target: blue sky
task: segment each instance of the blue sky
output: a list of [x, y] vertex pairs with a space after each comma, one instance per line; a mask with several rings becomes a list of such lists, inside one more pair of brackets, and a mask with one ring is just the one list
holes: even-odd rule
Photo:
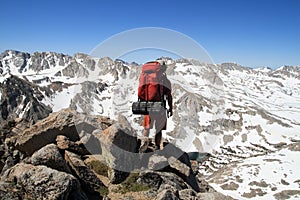
[[0, 51], [11, 49], [28, 52], [43, 51], [52, 51], [72, 55], [77, 52], [89, 53], [101, 42], [114, 35], [127, 30], [144, 27], [161, 27], [177, 31], [190, 37], [203, 46], [216, 63], [229, 62], [235, 62], [248, 67], [257, 67], [266, 66], [274, 68], [284, 65], [300, 65], [300, 0], [209, 0], [203, 1], [199, 0], [171, 1], [164, 0], [140, 1], [135, 0], [121, 1], [106, 0], [64, 1], [52, 0], [46, 1], [29, 0], [21, 1], [2, 1], [0, 16]]

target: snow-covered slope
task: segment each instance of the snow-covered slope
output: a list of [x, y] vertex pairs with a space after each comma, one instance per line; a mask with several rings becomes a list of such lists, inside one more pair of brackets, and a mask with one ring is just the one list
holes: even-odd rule
[[[252, 69], [231, 63], [226, 63], [219, 65], [204, 64], [196, 61], [184, 59], [180, 60], [167, 60], [168, 65], [167, 74], [172, 83], [174, 102], [174, 114], [168, 121], [167, 131], [164, 132], [164, 137], [176, 144], [186, 151], [210, 152], [213, 156], [201, 164], [199, 171], [218, 190], [239, 199], [257, 198], [266, 199], [279, 199], [286, 195], [295, 198], [299, 197], [299, 181], [300, 174], [296, 166], [300, 163], [299, 154], [300, 131], [300, 67], [284, 66], [274, 71], [268, 68], [258, 69]], [[126, 116], [136, 131], [141, 135], [142, 129], [141, 125], [142, 119], [140, 115], [131, 115], [131, 103], [137, 100], [137, 94], [138, 80], [141, 68], [135, 64], [129, 64], [119, 60], [114, 61], [109, 58], [93, 58], [83, 54], [77, 54], [73, 57], [56, 53], [37, 53], [31, 54], [14, 51], [6, 51], [0, 55], [0, 102], [1, 106], [8, 102], [3, 96], [3, 89], [10, 77], [14, 76], [31, 83], [39, 93], [37, 100], [43, 105], [51, 107], [54, 112], [67, 107], [91, 114], [97, 114], [114, 118], [121, 114]], [[24, 111], [20, 109], [10, 109], [19, 116]], [[19, 108], [25, 108], [25, 105], [15, 105]], [[23, 102], [21, 97], [18, 104]]]

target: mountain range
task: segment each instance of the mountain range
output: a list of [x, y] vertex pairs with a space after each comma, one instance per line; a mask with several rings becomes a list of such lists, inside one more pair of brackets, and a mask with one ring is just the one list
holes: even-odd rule
[[[210, 153], [209, 157], [199, 163], [199, 172], [216, 191], [237, 199], [295, 199], [300, 198], [300, 176], [297, 168], [300, 164], [300, 66], [283, 66], [277, 69], [263, 68], [255, 69], [244, 67], [234, 63], [210, 64], [190, 59], [184, 59], [174, 60], [162, 57], [168, 65], [166, 73], [172, 84], [174, 115], [168, 119], [168, 128], [163, 134], [164, 138], [187, 152], [195, 152]], [[142, 119], [141, 115], [133, 115], [131, 111], [131, 103], [137, 100], [137, 91], [141, 66], [137, 64], [109, 58], [95, 58], [85, 54], [79, 53], [72, 56], [50, 52], [38, 52], [31, 54], [23, 52], [9, 50], [0, 54], [0, 125], [2, 126], [9, 121], [22, 118], [32, 125], [45, 118], [51, 113], [67, 108], [89, 115], [98, 115], [116, 120], [119, 115], [125, 116], [133, 128], [140, 136], [143, 129], [141, 125]]]

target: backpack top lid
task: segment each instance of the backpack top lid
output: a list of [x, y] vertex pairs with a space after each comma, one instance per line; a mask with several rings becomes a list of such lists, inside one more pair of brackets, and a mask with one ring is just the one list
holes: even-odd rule
[[142, 71], [146, 73], [150, 73], [157, 72], [161, 70], [164, 72], [166, 70], [166, 66], [164, 61], [160, 60], [155, 60], [157, 61], [152, 61], [145, 63], [142, 67]]

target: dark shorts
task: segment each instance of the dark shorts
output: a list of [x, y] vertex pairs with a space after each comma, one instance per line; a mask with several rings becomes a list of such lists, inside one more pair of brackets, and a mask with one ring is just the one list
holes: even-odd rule
[[166, 112], [162, 112], [162, 113], [146, 115], [144, 115], [143, 127], [146, 129], [152, 129], [155, 123], [155, 125], [156, 133], [162, 130], [166, 130], [167, 124], [167, 117]]

